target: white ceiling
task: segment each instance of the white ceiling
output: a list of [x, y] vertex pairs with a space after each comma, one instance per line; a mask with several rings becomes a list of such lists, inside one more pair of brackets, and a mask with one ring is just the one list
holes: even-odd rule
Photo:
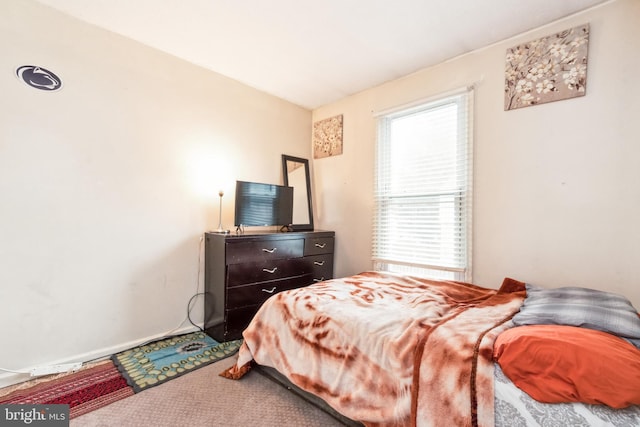
[[36, 0], [80, 19], [120, 34], [304, 107], [312, 109], [462, 54], [505, 39], [609, 0], [270, 0]]

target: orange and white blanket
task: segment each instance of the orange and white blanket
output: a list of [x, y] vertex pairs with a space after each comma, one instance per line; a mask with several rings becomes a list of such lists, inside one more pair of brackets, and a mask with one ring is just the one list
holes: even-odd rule
[[377, 272], [368, 272], [280, 293], [267, 300], [243, 334], [244, 340], [236, 365], [220, 375], [237, 379], [249, 370], [252, 362], [275, 368], [297, 386], [320, 397], [339, 412], [368, 426], [476, 426], [494, 426], [493, 362], [492, 358], [493, 342], [511, 316], [517, 312], [525, 296], [524, 283], [506, 279], [499, 291], [459, 282], [429, 280]]

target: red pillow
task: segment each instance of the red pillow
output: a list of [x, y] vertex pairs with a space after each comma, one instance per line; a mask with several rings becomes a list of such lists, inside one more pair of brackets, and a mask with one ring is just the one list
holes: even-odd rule
[[578, 327], [559, 325], [532, 325], [512, 328], [500, 334], [496, 340], [494, 347], [494, 357], [507, 377], [518, 387], [538, 401], [547, 403], [578, 402], [594, 404], [604, 404], [614, 408], [621, 408], [640, 403], [640, 350], [628, 342], [609, 333]]

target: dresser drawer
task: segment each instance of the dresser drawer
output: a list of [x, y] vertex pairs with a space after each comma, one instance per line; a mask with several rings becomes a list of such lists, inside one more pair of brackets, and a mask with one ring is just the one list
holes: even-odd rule
[[333, 254], [334, 250], [334, 237], [306, 237], [304, 245], [304, 256], [322, 254]]
[[238, 264], [232, 264], [227, 266], [227, 287], [234, 287], [259, 282], [271, 281], [294, 276], [311, 273], [312, 269], [312, 265], [303, 258], [274, 260], [259, 262], [253, 262]]
[[253, 261], [294, 258], [302, 257], [304, 253], [305, 240], [301, 238], [296, 238], [292, 239], [285, 239], [254, 241], [228, 242], [226, 246], [226, 264], [234, 264]]
[[319, 281], [327, 280], [333, 278], [333, 254], [326, 254], [324, 255], [318, 255], [306, 257], [304, 259], [308, 264], [311, 269], [312, 279], [312, 283]]
[[256, 304], [261, 304], [269, 297], [282, 291], [307, 286], [312, 282], [309, 274], [296, 277], [291, 277], [287, 279], [235, 287], [228, 289], [226, 305], [228, 309], [234, 309]]
[[223, 340], [225, 341], [238, 339], [242, 338], [242, 332], [248, 325], [261, 305], [254, 305], [252, 306], [248, 306], [236, 309], [231, 309], [225, 310], [225, 319]]

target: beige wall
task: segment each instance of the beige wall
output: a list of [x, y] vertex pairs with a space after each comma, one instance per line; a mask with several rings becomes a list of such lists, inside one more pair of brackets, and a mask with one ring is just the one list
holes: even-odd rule
[[[78, 21], [30, 0], [4, 0], [0, 1], [0, 310], [3, 344], [0, 353], [0, 367], [19, 370], [39, 365], [100, 356], [164, 333], [181, 325], [198, 280], [200, 240], [203, 231], [216, 228], [218, 221], [217, 191], [220, 181], [232, 182], [224, 202], [224, 225], [233, 226], [233, 183], [235, 179], [275, 183], [282, 183], [281, 153], [309, 158], [311, 112], [175, 58]], [[56, 72], [64, 81], [63, 90], [53, 93], [38, 91], [23, 84], [13, 75], [17, 65], [36, 64]], [[202, 298], [194, 302], [193, 321], [202, 322]]]
[[[337, 230], [337, 275], [348, 275], [370, 268], [373, 170], [376, 126], [372, 113], [475, 83], [475, 202], [473, 242], [474, 283], [497, 288], [505, 276], [549, 287], [569, 285], [586, 286], [625, 294], [640, 309], [639, 263], [640, 259], [640, 142], [636, 125], [640, 116], [640, 91], [636, 78], [640, 68], [640, 0], [618, 0], [498, 44], [366, 91], [314, 111], [313, 121], [344, 113], [344, 155], [313, 161], [318, 205], [318, 227]], [[504, 65], [506, 48], [585, 23], [590, 23], [587, 95], [583, 97], [505, 112], [503, 108]]]

